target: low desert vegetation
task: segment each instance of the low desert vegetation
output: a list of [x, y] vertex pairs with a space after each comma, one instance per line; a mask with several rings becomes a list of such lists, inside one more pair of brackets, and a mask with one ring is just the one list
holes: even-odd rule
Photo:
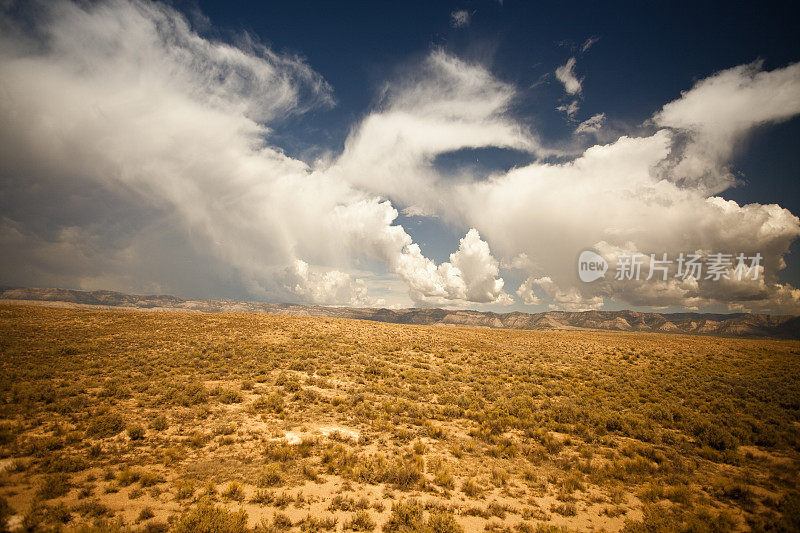
[[247, 314], [205, 314], [83, 310], [0, 305], [0, 530], [191, 532], [300, 531], [468, 532], [473, 531], [795, 531], [800, 529], [800, 342], [617, 332], [496, 330], [387, 324], [339, 319]]

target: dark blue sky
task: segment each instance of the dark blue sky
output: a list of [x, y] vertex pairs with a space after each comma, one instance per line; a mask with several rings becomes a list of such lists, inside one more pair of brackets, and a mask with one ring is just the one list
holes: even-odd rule
[[[205, 34], [228, 41], [244, 30], [276, 50], [300, 55], [332, 85], [337, 104], [333, 108], [315, 110], [279, 127], [275, 133], [290, 154], [310, 156], [321, 147], [339, 151], [350, 128], [373, 107], [383, 84], [423, 58], [431, 49], [440, 47], [457, 56], [487, 64], [496, 76], [523, 89], [515, 110], [547, 141], [555, 143], [568, 139], [575, 127], [554, 107], [569, 100], [551, 73], [571, 56], [578, 56], [577, 74], [584, 78], [582, 106], [576, 120], [580, 121], [604, 111], [610, 123], [634, 130], [668, 102], [677, 98], [696, 81], [723, 69], [761, 59], [767, 71], [800, 60], [800, 3], [792, 2], [537, 2], [503, 1], [435, 2], [268, 2], [254, 1], [222, 2], [195, 0], [175, 4], [200, 26], [199, 12], [209, 19]], [[745, 184], [722, 195], [741, 203], [777, 203], [800, 214], [800, 122], [797, 118], [785, 123], [759, 129], [740, 149], [733, 168]], [[462, 228], [443, 228], [404, 219], [399, 220], [429, 256], [444, 261], [462, 234]], [[454, 155], [451, 164], [479, 161], [487, 169], [521, 164], [520, 154], [505, 154], [494, 149], [476, 154]], [[800, 261], [791, 261], [780, 278], [800, 285]], [[451, 23], [451, 12], [465, 9], [471, 16], [468, 26], [456, 28]], [[580, 53], [580, 46], [591, 37], [599, 39], [586, 53]], [[800, 256], [800, 243], [794, 243], [792, 256]]]
[[[716, 71], [762, 58], [766, 71], [800, 59], [800, 8], [797, 3], [657, 2], [571, 2], [568, 8], [561, 2], [403, 2], [221, 2], [195, 0], [177, 3], [188, 15], [197, 10], [209, 18], [212, 31], [224, 39], [244, 29], [278, 51], [298, 53], [333, 86], [338, 104], [335, 109], [303, 118], [325, 131], [316, 133], [341, 143], [350, 125], [367, 111], [381, 85], [405, 65], [412, 65], [434, 47], [440, 47], [460, 57], [489, 64], [495, 76], [527, 88], [565, 62], [587, 38], [596, 37], [600, 40], [579, 60], [579, 75], [585, 76], [583, 114], [603, 111], [619, 120], [638, 123], [691, 86], [693, 82]], [[528, 112], [541, 134], [557, 136], [572, 131], [555, 120], [549, 100], [561, 96], [560, 84], [551, 82], [529, 91], [519, 108]], [[471, 13], [470, 25], [460, 28], [450, 26], [450, 13], [461, 8]]]

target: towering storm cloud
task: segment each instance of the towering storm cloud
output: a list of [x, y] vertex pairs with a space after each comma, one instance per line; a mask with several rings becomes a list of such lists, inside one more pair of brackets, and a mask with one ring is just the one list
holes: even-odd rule
[[[143, 290], [179, 290], [187, 270], [194, 282], [241, 284], [246, 293], [257, 297], [359, 305], [382, 303], [363, 291], [364, 282], [351, 276], [358, 262], [369, 259], [383, 262], [406, 283], [414, 300], [437, 302], [490, 302], [505, 296], [494, 260], [485, 248], [486, 268], [461, 270], [454, 264], [437, 265], [425, 258], [400, 225], [392, 225], [398, 211], [373, 192], [360, 190], [332, 171], [315, 169], [287, 155], [270, 140], [270, 124], [286, 116], [333, 103], [331, 92], [325, 81], [300, 59], [278, 55], [251, 40], [239, 47], [209, 42], [192, 31], [180, 13], [160, 4], [119, 1], [80, 6], [63, 2], [41, 5], [33, 31], [21, 36], [13, 19], [3, 21], [8, 31], [2, 43], [2, 167], [5, 202], [0, 238], [12, 259], [4, 264], [4, 278], [16, 283], [122, 287]], [[469, 246], [480, 239], [474, 231], [466, 238]], [[454, 261], [471, 251], [458, 250]]]
[[[89, 4], [58, 1], [4, 11], [0, 28], [0, 246], [3, 252], [0, 275], [6, 284], [94, 288], [353, 305], [504, 305], [516, 302], [566, 309], [591, 309], [615, 301], [625, 305], [703, 307], [800, 312], [800, 291], [777, 280], [790, 244], [800, 235], [798, 217], [776, 205], [739, 205], [724, 198], [724, 191], [736, 182], [729, 165], [738, 145], [753, 128], [784, 121], [800, 113], [800, 65], [765, 71], [758, 62], [711, 74], [654, 114], [643, 128], [610, 143], [574, 150], [574, 141], [548, 144], [513, 109], [522, 88], [496, 78], [488, 68], [435, 49], [401, 79], [389, 79], [372, 110], [353, 124], [341, 150], [312, 163], [287, 155], [273, 129], [296, 116], [336, 105], [335, 89], [302, 58], [277, 52], [246, 35], [234, 45], [210, 40], [197, 33], [179, 12], [162, 4], [117, 0]], [[621, 254], [737, 251], [763, 254], [763, 275], [757, 280], [719, 282], [671, 279], [663, 282], [581, 283], [574, 269], [578, 253], [591, 247], [613, 260]], [[435, 164], [437, 157], [464, 149], [501, 148], [526, 157], [510, 170], [488, 173], [468, 168], [453, 176]], [[456, 229], [463, 238], [437, 265], [397, 220], [400, 210]], [[559, 67], [559, 78], [569, 95], [584, 93], [572, 63]], [[583, 138], [603, 127], [607, 115], [598, 114], [577, 127]], [[524, 281], [509, 288], [505, 271]]]

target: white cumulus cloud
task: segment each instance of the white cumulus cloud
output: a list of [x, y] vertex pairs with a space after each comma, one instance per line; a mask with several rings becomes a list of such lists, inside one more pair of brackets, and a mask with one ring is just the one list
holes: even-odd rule
[[298, 259], [286, 269], [283, 279], [286, 289], [310, 303], [324, 305], [343, 304], [357, 307], [377, 303], [368, 298], [366, 285], [363, 280], [353, 278], [347, 273], [335, 270], [331, 270], [321, 273], [312, 273], [307, 263]]
[[[778, 279], [790, 246], [800, 235], [800, 219], [779, 205], [737, 204], [722, 194], [734, 182], [729, 168], [739, 142], [755, 127], [786, 120], [800, 113], [800, 67], [794, 64], [768, 72], [759, 64], [742, 65], [707, 77], [655, 114], [645, 133], [591, 146], [570, 160], [565, 153], [543, 147], [532, 128], [513, 117], [517, 88], [492, 76], [486, 68], [437, 50], [386, 88], [374, 108], [353, 126], [342, 151], [312, 165], [286, 154], [273, 133], [287, 118], [334, 104], [333, 90], [302, 58], [278, 53], [243, 36], [236, 47], [199, 36], [176, 10], [159, 3], [115, 0], [79, 4], [60, 0], [35, 4], [30, 20], [4, 10], [0, 16], [0, 241], [5, 258], [0, 270], [4, 283], [175, 292], [189, 296], [213, 296], [210, 286], [231, 295], [325, 304], [372, 305], [380, 301], [370, 292], [377, 282], [403, 283], [407, 294], [386, 304], [458, 305], [511, 303], [501, 269], [513, 267], [524, 281], [515, 294], [525, 303], [566, 310], [595, 309], [613, 300], [628, 305], [701, 307], [800, 312], [800, 291]], [[693, 251], [762, 254], [762, 279], [753, 281], [682, 281], [616, 283], [610, 277], [620, 253], [670, 254]], [[450, 152], [489, 147], [520, 150], [539, 159], [490, 176], [469, 169], [453, 176], [436, 171], [436, 157]], [[433, 218], [465, 235], [446, 261], [436, 265], [398, 222], [399, 211]], [[607, 279], [585, 284], [577, 279], [576, 257], [583, 250], [596, 249], [612, 262]], [[581, 88], [573, 57], [555, 73], [575, 101], [562, 109], [574, 117]], [[606, 116], [601, 113], [578, 125], [576, 133], [597, 132]]]
[[800, 63], [795, 63], [784, 68], [769, 72], [763, 71], [760, 61], [722, 71], [697, 82], [693, 88], [683, 93], [681, 98], [667, 104], [654, 116], [654, 122], [659, 126], [672, 128], [682, 133], [682, 145], [669, 162], [669, 177], [694, 185], [702, 185], [711, 193], [720, 192], [736, 182], [728, 167], [733, 152], [744, 135], [755, 126], [784, 121], [800, 113]]
[[419, 68], [387, 89], [378, 109], [364, 118], [347, 139], [343, 153], [326, 172], [338, 176], [363, 190], [386, 196], [407, 206], [413, 205], [418, 212], [435, 213], [443, 209], [438, 197], [431, 194], [433, 187], [450, 181], [435, 172], [430, 163], [440, 154], [466, 148], [495, 147], [512, 148], [544, 155], [554, 153], [544, 149], [529, 129], [507, 116], [507, 111], [516, 95], [515, 87], [496, 79], [484, 68], [450, 56], [441, 51], [434, 51]]
[[[366, 304], [364, 281], [349, 275], [361, 260], [380, 260], [409, 283], [410, 295], [421, 301], [430, 297], [442, 302], [490, 301], [501, 296], [502, 281], [495, 291], [466, 258], [463, 271], [447, 263], [438, 267], [422, 255], [402, 227], [393, 223], [398, 214], [391, 204], [345, 180], [337, 169], [313, 169], [270, 143], [270, 123], [333, 101], [329, 85], [300, 58], [280, 55], [246, 38], [240, 47], [209, 41], [193, 31], [179, 12], [159, 3], [113, 0], [91, 4], [56, 2], [38, 5], [32, 37], [7, 31], [0, 46], [0, 122], [0, 167], [6, 198], [25, 200], [27, 208], [14, 211], [11, 199], [4, 225], [4, 243], [25, 251], [28, 269], [6, 262], [2, 274], [10, 283], [35, 284], [43, 279], [57, 280], [59, 285], [99, 288], [110, 285], [135, 290], [153, 287], [151, 280], [160, 279], [159, 289], [204, 295], [209, 278], [249, 296], [316, 303]], [[396, 132], [436, 125], [446, 134], [452, 111], [445, 104], [423, 111], [408, 101], [423, 102], [426, 96], [409, 91], [396, 97], [386, 127]], [[476, 125], [457, 142], [494, 144], [504, 136], [509, 144], [525, 146], [531, 141], [498, 116], [488, 132], [477, 131], [478, 122], [509, 97], [478, 86], [471, 97], [489, 96], [497, 99], [471, 111]], [[460, 64], [438, 53], [429, 60], [454, 95], [463, 88], [457, 77], [466, 75]], [[46, 258], [46, 251], [76, 250], [85, 270], [64, 276], [63, 259]], [[408, 136], [411, 153], [426, 152], [426, 145]], [[371, 162], [362, 160], [353, 167], [372, 172]], [[431, 285], [421, 282], [432, 268], [435, 273]], [[41, 214], [48, 213], [51, 230], [41, 224]], [[19, 29], [12, 19], [3, 18], [3, 26]], [[490, 89], [501, 85], [485, 77]]]

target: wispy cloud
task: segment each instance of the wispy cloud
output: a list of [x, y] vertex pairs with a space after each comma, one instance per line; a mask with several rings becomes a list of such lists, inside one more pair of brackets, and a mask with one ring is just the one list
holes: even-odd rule
[[557, 79], [563, 83], [566, 93], [573, 95], [578, 95], [581, 93], [582, 85], [582, 80], [575, 75], [576, 57], [571, 57], [566, 64], [559, 67], [554, 71]]
[[575, 116], [579, 110], [580, 106], [577, 100], [573, 100], [567, 104], [562, 104], [556, 107], [557, 110], [565, 113], [570, 119], [574, 119]]
[[586, 39], [580, 48], [581, 53], [584, 53], [588, 51], [593, 45], [597, 43], [600, 39], [598, 36], [593, 36]]
[[456, 10], [452, 12], [450, 17], [451, 21], [451, 25], [455, 28], [459, 28], [464, 27], [469, 25], [471, 19], [471, 15], [468, 11], [464, 10]]
[[588, 119], [580, 123], [577, 127], [575, 131], [576, 134], [589, 133], [593, 133], [599, 131], [602, 127], [605, 122], [606, 118], [605, 113], [600, 113], [594, 115]]

